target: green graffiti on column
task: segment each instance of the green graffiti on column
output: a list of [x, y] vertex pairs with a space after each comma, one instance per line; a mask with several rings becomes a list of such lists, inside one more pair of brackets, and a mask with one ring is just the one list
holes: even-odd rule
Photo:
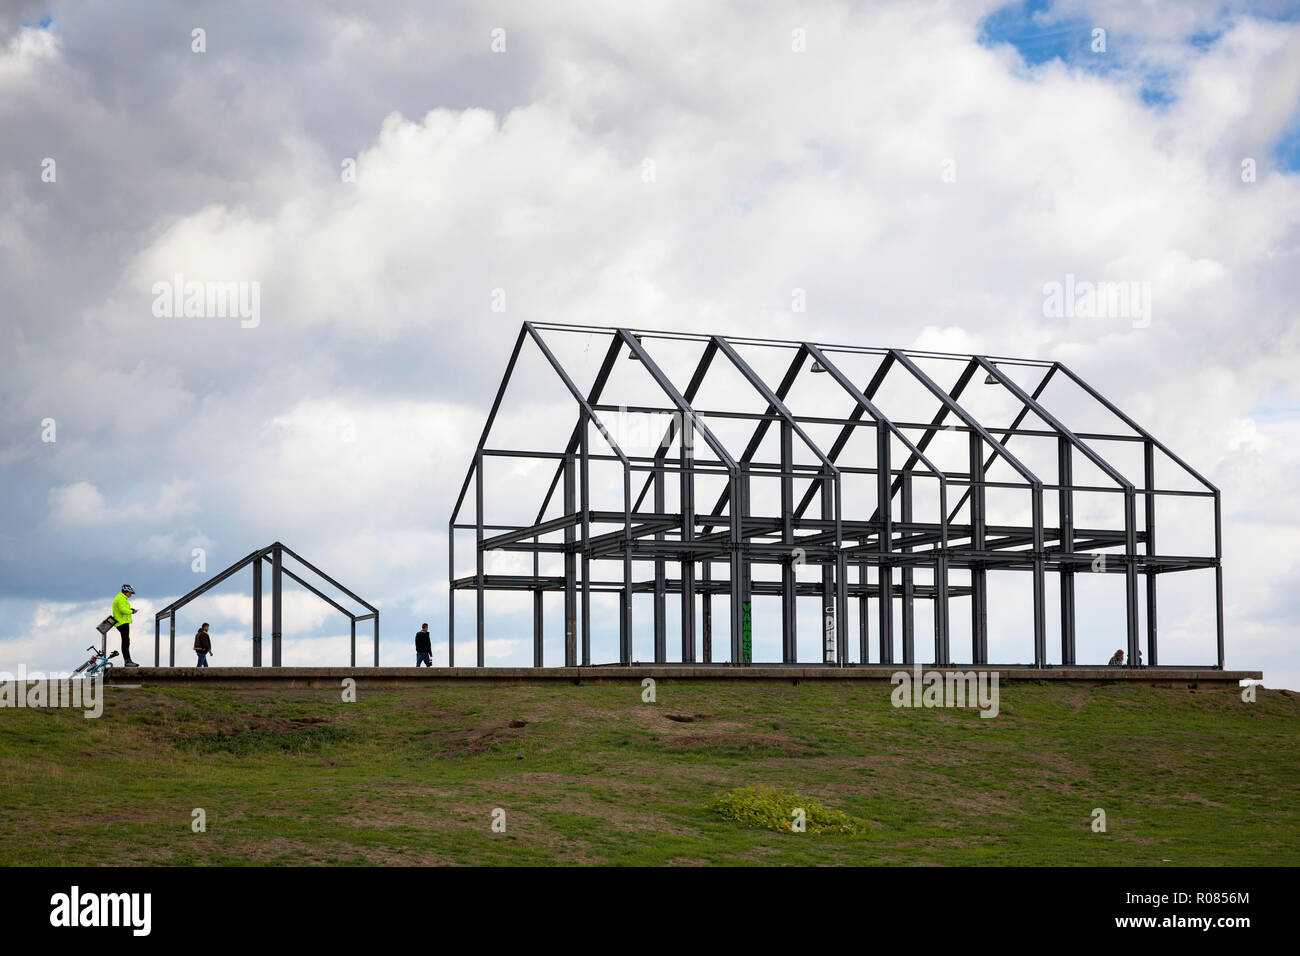
[[745, 601], [742, 605], [742, 656], [744, 664], [752, 662], [752, 616], [751, 612], [752, 604]]

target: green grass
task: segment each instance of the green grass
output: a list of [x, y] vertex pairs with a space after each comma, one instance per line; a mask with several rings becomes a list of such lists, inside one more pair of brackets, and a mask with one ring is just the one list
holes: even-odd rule
[[[1261, 691], [1253, 704], [1233, 690], [1002, 683], [1000, 716], [982, 720], [974, 710], [892, 708], [888, 685], [794, 686], [659, 682], [657, 704], [642, 703], [640, 684], [459, 686], [383, 691], [360, 687], [357, 703], [343, 703], [337, 691], [109, 687], [103, 718], [89, 721], [76, 710], [0, 709], [0, 864], [819, 864], [1295, 865], [1300, 862], [1300, 697], [1283, 691]], [[788, 798], [852, 827], [853, 833], [752, 827], [744, 808], [788, 818]], [[1092, 832], [1093, 809], [1106, 811], [1107, 833]], [[207, 832], [190, 830], [195, 807], [205, 811]], [[493, 811], [505, 810], [506, 832], [493, 832]]]

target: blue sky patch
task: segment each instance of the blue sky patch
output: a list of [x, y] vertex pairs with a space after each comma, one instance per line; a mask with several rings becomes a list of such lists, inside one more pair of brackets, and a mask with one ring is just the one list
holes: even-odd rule
[[1300, 111], [1292, 116], [1291, 121], [1274, 146], [1274, 159], [1279, 169], [1288, 172], [1295, 172], [1300, 171]]
[[1072, 64], [1085, 55], [1091, 56], [1091, 24], [1079, 18], [1064, 20], [1051, 16], [1049, 0], [1024, 0], [999, 9], [982, 20], [979, 42], [986, 46], [995, 46], [1006, 42], [1014, 46], [1028, 65], [1035, 66], [1056, 59]]
[[[1139, 78], [1138, 94], [1146, 107], [1159, 111], [1177, 100], [1178, 74], [1166, 68], [1144, 65], [1140, 38], [1108, 31], [1104, 55], [1092, 51], [1094, 22], [1079, 16], [1062, 17], [1054, 12], [1052, 0], [1021, 0], [994, 11], [981, 21], [978, 42], [988, 48], [1010, 43], [1030, 68], [1057, 60], [1069, 66], [1103, 76], [1121, 69]], [[1190, 59], [1207, 51], [1225, 34], [1232, 16], [1243, 14], [1280, 23], [1300, 19], [1300, 2], [1287, 5], [1262, 5], [1233, 13], [1224, 10], [1218, 23], [1189, 35], [1183, 40]], [[1300, 111], [1274, 145], [1273, 159], [1278, 169], [1288, 172], [1300, 171]]]

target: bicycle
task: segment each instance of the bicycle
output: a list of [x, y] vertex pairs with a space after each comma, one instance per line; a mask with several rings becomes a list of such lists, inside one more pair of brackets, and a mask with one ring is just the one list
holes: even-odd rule
[[86, 649], [92, 652], [89, 659], [76, 668], [74, 674], [85, 672], [86, 678], [104, 674], [113, 667], [113, 658], [119, 657], [119, 652], [115, 650], [106, 656], [93, 644]]

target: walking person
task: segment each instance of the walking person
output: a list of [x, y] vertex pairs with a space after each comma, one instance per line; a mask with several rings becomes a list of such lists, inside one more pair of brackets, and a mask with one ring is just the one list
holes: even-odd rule
[[428, 624], [424, 623], [415, 636], [415, 642], [417, 662], [417, 667], [423, 664], [432, 668], [431, 645], [431, 638], [428, 629]]
[[208, 667], [207, 657], [212, 655], [212, 651], [209, 633], [209, 624], [205, 621], [196, 633], [194, 645], [194, 649], [197, 654], [197, 667]]
[[135, 609], [130, 606], [129, 597], [135, 593], [133, 588], [128, 584], [124, 584], [112, 603], [112, 615], [121, 638], [121, 643], [124, 666], [129, 667], [140, 666], [131, 659], [129, 647], [130, 641], [129, 632], [133, 614]]

